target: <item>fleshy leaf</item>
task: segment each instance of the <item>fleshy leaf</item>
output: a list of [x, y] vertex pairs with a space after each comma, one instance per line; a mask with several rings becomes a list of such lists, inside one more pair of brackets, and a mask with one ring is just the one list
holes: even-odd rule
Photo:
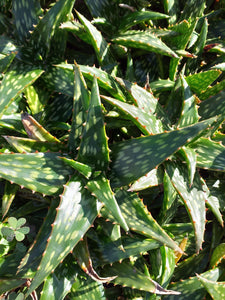
[[129, 229], [117, 203], [116, 198], [113, 193], [111, 189], [109, 181], [103, 176], [100, 175], [100, 176], [92, 180], [89, 180], [87, 184], [88, 189], [96, 196], [99, 201], [101, 201], [112, 214], [115, 219], [115, 221], [119, 223], [122, 228], [126, 231], [130, 230]]
[[73, 169], [65, 164], [62, 160], [58, 158], [58, 154], [50, 153], [29, 153], [25, 154], [0, 154], [0, 177], [4, 178], [27, 188], [48, 195], [55, 194], [61, 190], [63, 184], [65, 184], [68, 176], [73, 173]]
[[193, 184], [190, 188], [189, 184], [188, 175], [186, 169], [182, 166], [178, 166], [180, 165], [170, 162], [166, 164], [166, 171], [170, 177], [171, 181], [181, 198], [184, 203], [192, 221], [195, 230], [196, 242], [196, 249], [197, 253], [201, 249], [204, 235], [205, 227], [206, 214], [205, 209], [205, 202], [207, 195], [202, 187], [202, 183], [199, 175], [196, 172], [194, 179]]
[[[179, 300], [191, 300], [189, 299], [201, 300], [203, 299], [206, 293], [205, 289], [202, 286], [197, 277], [191, 277], [191, 278], [177, 282], [173, 283], [168, 287], [175, 290], [181, 292], [181, 295], [179, 296]], [[221, 273], [221, 272], [218, 268], [216, 269], [210, 270], [200, 275], [209, 280], [214, 280], [216, 281], [219, 277]], [[177, 296], [165, 296], [164, 299], [167, 300], [177, 300]]]
[[190, 144], [190, 147], [194, 148], [197, 154], [197, 167], [207, 169], [225, 171], [225, 146], [219, 143], [206, 138], [201, 138], [197, 140], [197, 141]]
[[109, 160], [109, 152], [107, 139], [101, 106], [101, 103], [99, 94], [99, 90], [96, 77], [93, 83], [90, 102], [86, 124], [84, 130], [81, 141], [80, 148], [78, 154], [78, 159], [79, 161], [89, 165], [96, 170], [104, 170], [107, 168]]
[[124, 31], [137, 24], [142, 22], [151, 20], [164, 19], [169, 18], [169, 16], [164, 14], [148, 10], [146, 11], [137, 11], [129, 14], [123, 18], [121, 23], [120, 24], [119, 29], [120, 31]]
[[119, 206], [127, 224], [130, 229], [136, 232], [147, 237], [153, 238], [165, 245], [177, 251], [182, 252], [176, 243], [173, 241], [156, 221], [141, 201], [141, 200], [136, 193], [131, 193], [124, 191], [126, 190], [122, 190], [116, 193], [116, 198], [118, 202]]
[[29, 31], [33, 30], [33, 26], [37, 24], [39, 20], [38, 16], [42, 15], [41, 14], [41, 9], [40, 2], [36, 0], [33, 0], [26, 2], [22, 0], [16, 0], [12, 1], [13, 5], [12, 10], [17, 33], [18, 36], [20, 41], [24, 41], [30, 36], [30, 32]]
[[201, 103], [199, 107], [199, 115], [201, 116], [202, 120], [210, 117], [213, 116], [221, 114], [224, 118], [225, 114], [225, 103], [224, 99], [225, 93], [224, 91], [221, 91], [221, 92], [217, 94], [202, 102]]
[[2, 198], [2, 218], [4, 218], [8, 211], [15, 197], [17, 191], [19, 187], [19, 186], [15, 184], [11, 184], [10, 182], [6, 181], [5, 183], [4, 194]]
[[51, 7], [41, 20], [39, 22], [31, 35], [31, 39], [30, 42], [32, 46], [36, 49], [41, 58], [44, 58], [48, 52], [50, 47], [50, 43], [55, 33], [55, 32], [58, 28], [59, 24], [66, 21], [72, 10], [75, 0], [60, 0], [55, 3], [53, 7]]
[[158, 283], [154, 281], [148, 276], [147, 276], [143, 273], [142, 273], [136, 268], [128, 263], [123, 262], [121, 263], [116, 263], [111, 266], [113, 267], [105, 267], [104, 270], [104, 274], [117, 275], [118, 273], [118, 276], [114, 281], [115, 284], [119, 284], [124, 286], [128, 286], [132, 288], [133, 288], [150, 292], [155, 294], [164, 295], [179, 295], [180, 293], [175, 291], [169, 290], [167, 290], [161, 287]]
[[92, 25], [90, 21], [89, 21], [83, 16], [79, 13], [77, 11], [77, 14], [79, 18], [88, 34], [89, 40], [94, 48], [97, 57], [99, 62], [102, 66], [115, 63], [113, 58], [112, 57], [112, 53], [111, 55], [109, 45], [106, 41], [102, 35], [100, 31], [98, 31], [96, 27]]
[[7, 108], [11, 103], [24, 89], [35, 81], [44, 71], [42, 70], [29, 65], [27, 65], [20, 63], [14, 64], [14, 68], [7, 72], [2, 81], [0, 87], [0, 116], [1, 118]]
[[181, 155], [184, 159], [187, 164], [188, 169], [188, 173], [190, 186], [192, 185], [194, 178], [194, 177], [196, 170], [197, 156], [194, 149], [193, 149], [189, 147], [184, 146], [179, 150], [179, 154], [181, 154]]
[[120, 36], [115, 37], [117, 38], [112, 39], [112, 41], [120, 45], [127, 47], [135, 48], [157, 53], [168, 56], [177, 58], [177, 54], [158, 38], [155, 35], [151, 34], [146, 31], [142, 32], [143, 31], [129, 31]]
[[122, 111], [122, 112], [126, 114], [129, 119], [133, 121], [142, 132], [147, 135], [150, 134], [155, 134], [163, 132], [163, 125], [160, 119], [157, 119], [153, 114], [147, 113], [142, 109], [139, 108], [135, 106], [106, 96], [102, 96], [102, 99], [106, 100], [108, 102]]
[[214, 250], [211, 257], [210, 262], [210, 266], [213, 268], [217, 267], [218, 265], [219, 264], [224, 260], [225, 256], [225, 243], [222, 243], [218, 245]]
[[182, 127], [197, 123], [199, 118], [196, 104], [196, 100], [189, 87], [186, 81], [182, 76], [181, 79], [183, 96], [183, 105], [181, 115], [178, 124], [179, 127]]
[[75, 64], [74, 69], [74, 75], [75, 79], [74, 86], [73, 109], [73, 112], [71, 129], [69, 137], [69, 149], [75, 154], [80, 143], [80, 139], [83, 132], [83, 125], [87, 118], [87, 112], [89, 104], [89, 96], [86, 84], [83, 77], [77, 64]]
[[184, 145], [191, 139], [198, 135], [203, 130], [207, 128], [215, 119], [211, 119], [180, 129], [156, 135], [138, 138], [124, 141], [112, 146], [112, 154], [113, 162], [111, 166], [111, 186], [121, 186], [126, 185], [146, 174], [158, 165]]
[[225, 295], [225, 282], [217, 282], [209, 280], [197, 274], [197, 276], [200, 281], [212, 298], [213, 299], [217, 300], [222, 299]]
[[75, 160], [64, 157], [58, 157], [61, 159], [68, 165], [76, 170], [86, 177], [88, 179], [92, 175], [92, 171], [93, 171], [91, 167], [85, 164], [78, 162], [80, 161], [75, 161]]
[[69, 253], [84, 235], [89, 228], [93, 223], [98, 214], [100, 207], [95, 200], [86, 190], [82, 189], [82, 186], [78, 177], [73, 177], [65, 187], [65, 190], [61, 198], [61, 201], [57, 210], [56, 218], [53, 224], [53, 228], [50, 236], [39, 267], [28, 291], [28, 295], [37, 288], [42, 282], [58, 265]]

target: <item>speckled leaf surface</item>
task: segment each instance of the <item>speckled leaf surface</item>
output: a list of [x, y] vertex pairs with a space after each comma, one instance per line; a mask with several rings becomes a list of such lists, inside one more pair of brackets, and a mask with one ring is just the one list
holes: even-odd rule
[[211, 268], [215, 268], [216, 267], [224, 260], [225, 256], [225, 243], [222, 243], [220, 244], [215, 248], [213, 252], [210, 260], [210, 264]]
[[201, 100], [205, 100], [209, 98], [211, 96], [217, 95], [217, 94], [225, 89], [225, 80], [223, 80], [221, 81], [216, 84], [212, 86], [209, 86], [204, 92], [199, 95], [199, 99]]
[[211, 84], [216, 80], [221, 73], [221, 71], [219, 70], [210, 70], [202, 72], [201, 72], [187, 76], [185, 79], [187, 82], [192, 91], [198, 95], [205, 91], [208, 87]]
[[223, 299], [225, 296], [225, 282], [217, 282], [210, 280], [207, 279], [199, 275], [197, 275], [198, 278], [201, 283], [205, 288], [208, 293], [209, 293], [212, 298], [212, 299], [217, 300]]
[[138, 191], [143, 190], [147, 188], [160, 185], [163, 181], [163, 170], [160, 168], [155, 168], [144, 176], [140, 178], [132, 184], [130, 188], [129, 187], [129, 191]]
[[38, 24], [39, 19], [38, 17], [42, 14], [41, 10], [40, 1], [36, 0], [27, 1], [21, 0], [13, 0], [12, 3], [12, 10], [14, 18], [14, 22], [16, 27], [17, 34], [20, 41], [25, 41], [30, 36], [30, 32], [28, 32], [34, 30], [34, 25]]
[[169, 16], [165, 14], [159, 13], [152, 11], [148, 10], [146, 11], [139, 11], [133, 12], [129, 14], [123, 18], [121, 24], [120, 22], [119, 29], [120, 31], [124, 31], [135, 25], [145, 21], [161, 19], [165, 19], [169, 18]]
[[80, 148], [78, 152], [78, 159], [79, 161], [89, 165], [96, 170], [104, 170], [107, 168], [109, 160], [109, 154], [108, 143], [105, 128], [99, 92], [99, 90], [96, 77], [94, 79], [91, 94], [91, 98], [89, 107], [88, 112], [87, 119], [81, 141]]
[[57, 2], [56, 2], [54, 6], [46, 13], [44, 17], [40, 20], [32, 33], [30, 42], [33, 47], [37, 50], [39, 55], [41, 55], [41, 57], [45, 57], [49, 50], [51, 40], [54, 35], [58, 25], [62, 22], [67, 20], [68, 17], [72, 10], [75, 0], [61, 0]]
[[132, 100], [136, 105], [138, 107], [151, 116], [152, 115], [153, 115], [163, 123], [164, 129], [168, 129], [168, 126], [170, 123], [169, 119], [166, 113], [156, 97], [155, 97], [151, 91], [148, 91], [144, 88], [138, 85], [128, 81], [121, 78], [116, 78], [117, 80], [127, 92], [131, 95], [132, 99]]
[[18, 278], [14, 278], [16, 279], [10, 278], [6, 279], [2, 278], [1, 280], [0, 278], [0, 293], [2, 294], [7, 292], [13, 289], [15, 289], [26, 283], [26, 279]]
[[77, 12], [77, 14], [85, 29], [88, 34], [88, 38], [92, 45], [94, 49], [99, 62], [102, 66], [114, 63], [114, 60], [110, 51], [110, 46], [106, 41], [99, 30], [87, 20], [84, 16]]
[[153, 52], [168, 56], [177, 58], [177, 54], [158, 38], [154, 35], [147, 32], [137, 31], [129, 31], [122, 35], [116, 37], [111, 41], [113, 42], [126, 47], [136, 48], [145, 50], [151, 52]]
[[180, 252], [182, 252], [177, 245], [162, 228], [156, 221], [141, 201], [141, 200], [136, 193], [130, 193], [124, 190], [122, 190], [118, 192], [117, 191], [116, 196], [117, 200], [128, 227], [138, 233], [147, 237], [152, 238], [171, 248]]
[[197, 124], [186, 127], [182, 129], [156, 135], [138, 138], [121, 142], [112, 146], [112, 151], [111, 178], [111, 182], [112, 186], [121, 186], [126, 185], [146, 174], [158, 165], [184, 145], [191, 139], [198, 135], [203, 130], [207, 128], [212, 123], [214, 119], [209, 119], [209, 120], [197, 123]]
[[180, 118], [178, 122], [178, 126], [181, 127], [182, 127], [197, 123], [199, 118], [198, 113], [196, 102], [196, 98], [195, 97], [192, 93], [185, 79], [181, 75], [181, 85], [183, 96], [183, 101], [182, 110]]
[[219, 143], [206, 138], [201, 138], [197, 140], [197, 141], [190, 144], [191, 147], [196, 149], [197, 157], [197, 167], [207, 169], [224, 171], [225, 169], [225, 147], [221, 144]]
[[28, 103], [32, 113], [34, 115], [44, 110], [44, 108], [47, 102], [48, 94], [47, 92], [35, 86], [31, 85], [27, 87], [24, 92]]
[[87, 280], [86, 278], [82, 280], [79, 280], [79, 283], [78, 288], [76, 284], [72, 288], [70, 295], [72, 300], [84, 300], [84, 296], [91, 300], [107, 300], [105, 296], [104, 287], [102, 283], [98, 282], [96, 282], [88, 278]]
[[40, 152], [45, 152], [49, 151], [53, 152], [57, 152], [64, 149], [65, 147], [65, 145], [58, 143], [54, 142], [42, 141], [38, 141], [34, 139], [24, 138], [12, 136], [3, 136], [10, 145], [14, 148], [16, 152], [22, 153], [24, 152], [28, 152], [28, 153], [37, 151]]
[[111, 266], [105, 267], [103, 270], [104, 274], [110, 274], [111, 276], [114, 275], [118, 274], [118, 276], [114, 281], [115, 284], [119, 284], [125, 286], [132, 287], [130, 288], [137, 289], [147, 291], [151, 293], [163, 295], [170, 294], [179, 295], [179, 293], [174, 290], [167, 290], [162, 288], [158, 283], [154, 281], [148, 276], [147, 276], [135, 267], [130, 264], [126, 262], [121, 262], [123, 263], [116, 263]]
[[6, 73], [1, 83], [0, 88], [0, 114], [1, 118], [7, 108], [10, 104], [24, 89], [35, 81], [44, 71], [40, 69], [33, 66], [27, 65], [25, 65], [21, 63], [18, 63], [14, 65], [13, 69], [12, 69]]
[[225, 93], [224, 91], [221, 91], [221, 92], [211, 97], [206, 100], [201, 102], [199, 108], [199, 114], [203, 120], [211, 116], [219, 115], [220, 114], [223, 116], [225, 116], [225, 107], [224, 103], [225, 103], [224, 99]]
[[147, 135], [151, 134], [155, 134], [163, 132], [163, 125], [161, 120], [156, 118], [156, 116], [152, 114], [148, 113], [145, 112], [145, 110], [135, 106], [106, 96], [102, 96], [102, 99], [106, 100], [109, 103], [116, 107], [124, 113], [125, 113], [128, 118], [141, 130], [143, 134]]
[[100, 175], [100, 176], [96, 178], [93, 180], [89, 180], [87, 184], [88, 189], [96, 196], [99, 201], [101, 201], [112, 214], [115, 219], [115, 221], [119, 223], [122, 228], [126, 231], [130, 230], [129, 229], [127, 225], [123, 215], [122, 214], [119, 206], [113, 192], [112, 192], [109, 181], [104, 176]]
[[[200, 282], [197, 277], [191, 277], [191, 278], [176, 282], [170, 285], [169, 288], [173, 289], [177, 291], [180, 291], [181, 293], [179, 296], [179, 300], [194, 300], [192, 299], [198, 300], [202, 300], [206, 294], [206, 291]], [[221, 273], [221, 271], [217, 268], [208, 271], [200, 275], [206, 279], [216, 281], [219, 277]], [[164, 299], [167, 300], [177, 300], [177, 296], [165, 296]]]
[[60, 157], [59, 155], [59, 158], [63, 160], [65, 163], [79, 172], [83, 175], [88, 179], [92, 174], [92, 168], [88, 165], [81, 163], [78, 161], [76, 161], [72, 159], [70, 159], [66, 157]]
[[17, 184], [23, 186], [27, 188], [47, 195], [56, 194], [62, 189], [62, 185], [66, 183], [68, 176], [73, 173], [73, 169], [65, 164], [59, 157], [58, 159], [58, 154], [54, 153], [32, 153], [20, 154], [14, 153], [16, 154], [0, 154], [0, 177], [1, 177]]
[[87, 191], [82, 188], [79, 177], [73, 177], [65, 187], [64, 193], [62, 194], [61, 201], [58, 208], [56, 218], [52, 226], [52, 231], [51, 233], [39, 267], [28, 291], [29, 294], [38, 287], [41, 283], [58, 265], [69, 253], [84, 235], [93, 223], [99, 211], [100, 207], [92, 196]]
[[51, 203], [44, 221], [34, 241], [31, 245], [26, 254], [21, 261], [21, 262], [18, 268], [18, 275], [24, 278], [33, 278], [38, 267], [40, 263], [42, 256], [47, 244], [47, 241], [51, 233], [52, 228], [51, 225], [54, 222], [56, 214], [56, 209], [59, 203], [59, 199], [54, 199], [56, 200], [51, 202]]
[[205, 208], [205, 202], [207, 197], [206, 193], [202, 187], [202, 183], [199, 175], [196, 172], [193, 184], [190, 188], [188, 177], [188, 174], [186, 168], [177, 164], [170, 162], [166, 163], [166, 171], [170, 177], [171, 181], [177, 192], [180, 196], [188, 212], [194, 227], [196, 240], [196, 250], [198, 253], [202, 246], [204, 236], [205, 228], [206, 213]]
[[73, 106], [73, 110], [72, 121], [71, 130], [69, 136], [69, 149], [74, 155], [77, 151], [77, 147], [78, 147], [80, 143], [80, 139], [83, 132], [84, 124], [85, 121], [86, 123], [87, 116], [87, 112], [89, 104], [89, 96], [86, 84], [83, 77], [77, 64], [75, 64], [74, 69], [74, 89]]
[[185, 2], [184, 10], [182, 12], [181, 19], [185, 19], [185, 20], [189, 18], [192, 20], [194, 20], [199, 17], [201, 17], [205, 8], [205, 0], [191, 0], [187, 2]]
[[2, 208], [1, 206], [2, 212], [2, 218], [4, 218], [8, 211], [16, 195], [16, 193], [19, 188], [19, 186], [15, 184], [11, 184], [11, 183], [7, 181], [5, 182], [4, 193], [2, 197]]
[[192, 185], [194, 178], [194, 177], [196, 170], [197, 156], [194, 149], [189, 147], [183, 146], [179, 151], [179, 155], [180, 153], [183, 159], [184, 159], [187, 164], [188, 169], [189, 183], [191, 185]]

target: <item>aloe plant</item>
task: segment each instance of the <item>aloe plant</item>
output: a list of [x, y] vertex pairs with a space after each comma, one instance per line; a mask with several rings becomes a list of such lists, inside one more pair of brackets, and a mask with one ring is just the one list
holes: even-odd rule
[[224, 160], [225, 154], [224, 121], [225, 117], [224, 106], [224, 3], [203, 0], [183, 2], [179, 1], [150, 1], [68, 0], [49, 1], [29, 0], [5, 0], [0, 3], [0, 131], [1, 135], [0, 172], [2, 197], [0, 246], [0, 295], [6, 299], [125, 299], [202, 299], [207, 295], [220, 300], [224, 292], [224, 244], [223, 223], [225, 207], [224, 196]]

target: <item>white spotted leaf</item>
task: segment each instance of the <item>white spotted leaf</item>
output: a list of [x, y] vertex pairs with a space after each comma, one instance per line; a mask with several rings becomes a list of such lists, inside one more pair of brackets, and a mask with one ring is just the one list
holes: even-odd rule
[[190, 216], [195, 231], [196, 243], [196, 249], [197, 253], [201, 249], [204, 237], [205, 228], [206, 214], [205, 202], [207, 198], [207, 195], [205, 191], [202, 186], [202, 181], [198, 173], [195, 173], [194, 181], [190, 188], [188, 174], [186, 167], [173, 162], [169, 162], [164, 165], [166, 165], [166, 171], [170, 178], [173, 185], [177, 192], [180, 196]]
[[100, 98], [99, 94], [99, 90], [96, 77], [94, 79], [91, 94], [91, 98], [88, 111], [87, 119], [81, 140], [80, 148], [78, 152], [78, 160], [83, 163], [88, 164], [96, 170], [104, 170], [107, 168], [109, 160], [109, 154], [108, 143], [105, 128]]
[[130, 230], [129, 229], [127, 225], [123, 215], [122, 214], [119, 206], [113, 192], [112, 192], [109, 181], [103, 176], [101, 175], [96, 178], [92, 180], [89, 180], [87, 184], [88, 189], [96, 196], [99, 201], [101, 201], [112, 214], [115, 219], [115, 221], [119, 223], [122, 228], [126, 231]]
[[27, 294], [29, 294], [35, 290], [43, 281], [59, 264], [73, 249], [78, 242], [82, 239], [84, 235], [93, 223], [99, 212], [101, 205], [99, 205], [95, 199], [88, 191], [84, 189], [80, 181], [80, 178], [76, 176], [71, 179], [67, 184], [63, 193], [61, 199], [57, 212], [55, 220], [52, 226], [52, 231], [48, 239], [47, 245], [41, 261], [30, 287], [29, 288]]
[[17, 63], [15, 64], [14, 64], [13, 68], [6, 73], [1, 83], [0, 88], [0, 116], [1, 118], [7, 108], [16, 97], [25, 90], [25, 88], [32, 84], [33, 82], [37, 80], [37, 78], [41, 76], [41, 75], [44, 71], [38, 68], [31, 65], [26, 65], [21, 63]]
[[25, 187], [33, 191], [36, 191], [48, 195], [56, 194], [62, 189], [62, 185], [66, 183], [69, 175], [73, 174], [73, 169], [67, 165], [58, 157], [58, 153], [26, 153], [24, 154], [13, 153], [9, 154], [0, 154], [0, 177], [8, 180], [17, 184]]
[[123, 141], [112, 146], [112, 157], [111, 172], [110, 176], [111, 180], [111, 184], [113, 187], [126, 185], [146, 174], [174, 153], [181, 147], [185, 145], [189, 141], [197, 136], [202, 131], [206, 129], [216, 118], [213, 118], [181, 129], [159, 134]]

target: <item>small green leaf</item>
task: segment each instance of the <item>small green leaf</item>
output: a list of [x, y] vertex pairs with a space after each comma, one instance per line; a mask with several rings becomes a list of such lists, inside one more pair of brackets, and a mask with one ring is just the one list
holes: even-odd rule
[[[8, 220], [9, 225], [12, 229], [16, 230], [14, 229], [17, 229], [18, 225], [17, 226], [18, 222], [17, 219], [14, 217], [9, 217]], [[22, 221], [25, 220], [24, 225], [26, 221], [24, 218], [23, 218], [22, 217]]]
[[15, 232], [15, 237], [18, 242], [22, 241], [23, 239], [24, 241], [25, 236], [22, 232], [18, 231]]
[[13, 229], [12, 229], [8, 227], [2, 227], [1, 230], [2, 235], [7, 239], [7, 241], [11, 242], [14, 238], [15, 235]]

